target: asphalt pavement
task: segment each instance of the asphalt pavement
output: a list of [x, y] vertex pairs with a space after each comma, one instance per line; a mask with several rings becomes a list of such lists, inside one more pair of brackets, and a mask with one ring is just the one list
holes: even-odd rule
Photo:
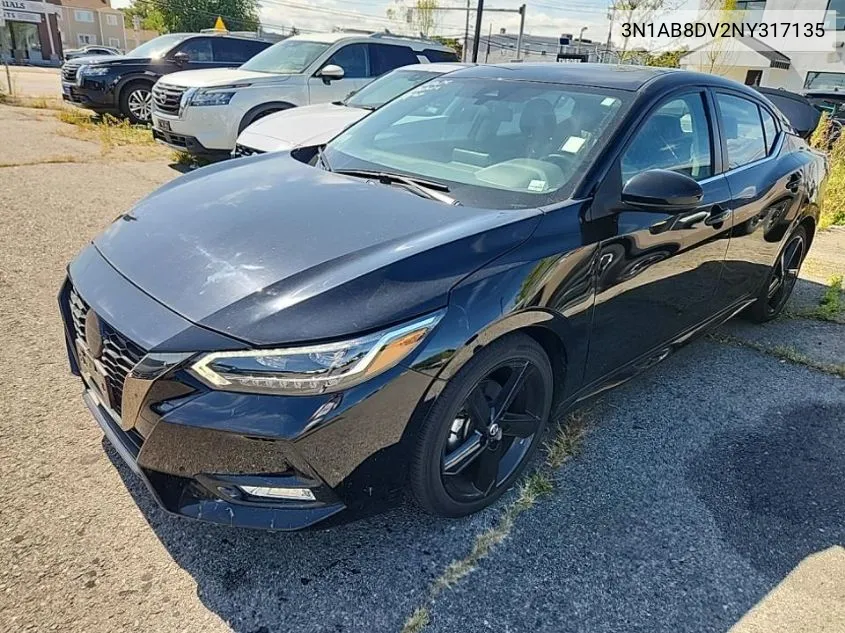
[[[467, 576], [429, 602], [430, 588], [451, 561], [467, 555], [476, 536], [495, 526], [514, 493], [479, 515], [459, 520], [433, 519], [408, 504], [383, 515], [334, 528], [293, 534], [252, 532], [202, 524], [166, 516], [106, 443], [81, 402], [79, 381], [68, 374], [55, 297], [69, 259], [120, 212], [178, 173], [161, 158], [144, 162], [104, 159], [88, 144], [61, 136], [61, 155], [71, 152], [82, 162], [49, 164], [57, 123], [45, 113], [0, 106], [0, 165], [15, 165], [19, 148], [26, 148], [26, 165], [0, 167], [0, 371], [4, 377], [0, 413], [0, 631], [311, 632], [399, 632], [417, 606], [429, 609], [427, 632], [523, 631], [588, 632], [845, 632], [845, 378], [775, 356], [774, 347], [795, 346], [805, 358], [829, 365], [845, 364], [840, 352], [845, 325], [793, 317], [753, 328], [737, 320], [725, 325], [716, 337], [697, 340], [650, 371], [592, 403], [582, 453], [554, 473], [555, 491], [518, 516], [508, 536]], [[792, 308], [816, 305], [830, 273], [845, 272], [845, 230], [818, 235]]]

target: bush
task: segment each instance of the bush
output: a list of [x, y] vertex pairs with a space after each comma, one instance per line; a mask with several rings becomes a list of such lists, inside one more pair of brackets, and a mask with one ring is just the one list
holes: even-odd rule
[[[829, 164], [829, 173], [827, 186], [821, 210], [819, 228], [823, 229], [833, 225], [845, 225], [845, 131], [842, 132], [828, 152]], [[831, 135], [831, 120], [824, 113], [810, 140], [811, 145], [817, 149], [824, 151], [828, 148]]]

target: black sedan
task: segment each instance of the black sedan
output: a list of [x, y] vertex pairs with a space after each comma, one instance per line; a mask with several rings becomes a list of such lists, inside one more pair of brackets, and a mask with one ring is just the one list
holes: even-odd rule
[[84, 379], [84, 400], [109, 440], [164, 508], [182, 516], [248, 527], [297, 529], [376, 511], [410, 490], [420, 507], [442, 516], [462, 516], [491, 504], [519, 477], [542, 441], [544, 431], [562, 410], [659, 362], [694, 335], [741, 312], [756, 322], [772, 319], [783, 310], [815, 232], [827, 166], [762, 94], [724, 78], [663, 69], [590, 65], [475, 66], [432, 81], [394, 100], [321, 148], [303, 148], [206, 167], [166, 185], [120, 217], [72, 262], [59, 298], [72, 371]]

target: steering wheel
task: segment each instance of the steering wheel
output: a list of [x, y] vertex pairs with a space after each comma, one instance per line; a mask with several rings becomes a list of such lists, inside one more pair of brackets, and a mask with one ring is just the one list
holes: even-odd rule
[[542, 161], [551, 163], [559, 167], [563, 173], [567, 176], [574, 171], [576, 164], [576, 160], [574, 155], [562, 153], [551, 153], [542, 158]]

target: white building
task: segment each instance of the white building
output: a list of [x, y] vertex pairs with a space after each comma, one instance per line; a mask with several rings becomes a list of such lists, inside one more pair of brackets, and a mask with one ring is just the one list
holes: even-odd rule
[[[765, 22], [767, 14], [773, 11], [795, 11], [796, 21], [825, 22], [825, 11], [837, 11], [835, 27], [836, 31], [836, 48], [828, 52], [812, 52], [778, 51], [760, 41], [750, 37], [740, 38], [724, 38], [695, 49], [681, 59], [681, 67], [688, 69], [719, 74], [749, 85], [758, 85], [797, 91], [805, 89], [840, 89], [845, 91], [845, 0], [738, 0], [737, 10], [744, 10]], [[777, 21], [783, 19], [781, 13]]]

